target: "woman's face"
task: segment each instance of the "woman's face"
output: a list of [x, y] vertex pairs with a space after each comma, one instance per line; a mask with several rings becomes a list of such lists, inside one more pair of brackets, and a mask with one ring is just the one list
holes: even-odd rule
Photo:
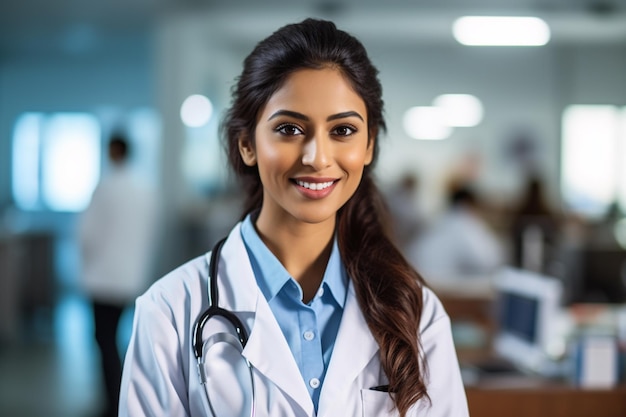
[[368, 138], [366, 105], [338, 70], [328, 68], [319, 70], [305, 69], [299, 70], [290, 75], [282, 87], [274, 93], [259, 114], [256, 125], [254, 146], [244, 138], [240, 140], [240, 149], [243, 160], [249, 166], [257, 165], [263, 187], [263, 203], [259, 220], [263, 218], [275, 224], [285, 224], [294, 220], [306, 223], [334, 222], [336, 213], [354, 193], [361, 179], [364, 167], [372, 161], [374, 144]]

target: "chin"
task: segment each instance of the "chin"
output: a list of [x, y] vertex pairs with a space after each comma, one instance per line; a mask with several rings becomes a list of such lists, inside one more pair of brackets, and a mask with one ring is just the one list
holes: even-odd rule
[[292, 216], [296, 219], [304, 223], [311, 224], [317, 224], [324, 223], [328, 221], [334, 221], [336, 217], [337, 210], [322, 210], [314, 208], [308, 208], [310, 209], [300, 210], [292, 213]]

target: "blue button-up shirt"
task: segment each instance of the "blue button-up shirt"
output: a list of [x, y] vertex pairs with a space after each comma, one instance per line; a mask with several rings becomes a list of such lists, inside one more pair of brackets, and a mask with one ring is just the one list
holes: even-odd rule
[[303, 293], [300, 286], [263, 242], [254, 227], [251, 216], [249, 214], [242, 223], [241, 232], [259, 288], [265, 297], [284, 335], [302, 375], [317, 411], [321, 389], [333, 349], [344, 307], [347, 291], [348, 280], [346, 271], [335, 239], [332, 250], [321, 285], [315, 297], [307, 304], [303, 303]]

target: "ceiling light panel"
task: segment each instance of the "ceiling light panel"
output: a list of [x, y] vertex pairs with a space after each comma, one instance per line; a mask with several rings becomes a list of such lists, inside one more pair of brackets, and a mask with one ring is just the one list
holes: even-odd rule
[[475, 46], [542, 46], [549, 42], [551, 34], [548, 24], [543, 20], [537, 17], [487, 16], [464, 16], [454, 21], [452, 30], [455, 38], [458, 42], [464, 45]]

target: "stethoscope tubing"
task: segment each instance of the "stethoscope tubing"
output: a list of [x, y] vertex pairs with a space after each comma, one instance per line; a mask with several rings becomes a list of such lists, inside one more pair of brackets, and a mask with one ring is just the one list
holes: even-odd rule
[[[199, 379], [202, 385], [206, 384], [207, 378], [204, 369], [204, 354], [203, 330], [208, 320], [214, 317], [222, 317], [228, 321], [233, 327], [238, 337], [227, 334], [214, 335], [207, 340], [207, 342], [215, 338], [228, 343], [239, 349], [241, 354], [248, 341], [248, 334], [245, 327], [239, 318], [232, 312], [219, 307], [219, 294], [217, 278], [218, 274], [218, 264], [222, 248], [227, 238], [223, 238], [215, 244], [212, 250], [209, 265], [209, 274], [208, 281], [210, 306], [199, 316], [194, 325], [192, 336], [192, 348], [197, 362]], [[255, 396], [254, 381], [252, 371], [252, 367], [248, 360], [244, 358], [250, 374], [251, 390], [252, 399], [251, 404], [251, 416], [255, 416], [255, 407], [254, 400]], [[216, 415], [208, 395], [205, 390], [207, 403], [212, 415]], [[236, 346], [237, 342], [241, 346]]]
[[208, 320], [213, 317], [219, 316], [223, 317], [232, 324], [235, 329], [242, 347], [245, 348], [248, 339], [248, 335], [246, 330], [242, 323], [236, 315], [229, 311], [219, 307], [219, 293], [217, 279], [218, 266], [220, 254], [226, 239], [225, 237], [215, 244], [211, 252], [209, 267], [209, 289], [210, 307], [202, 313], [196, 321], [193, 332], [193, 348], [196, 359], [202, 358], [203, 352], [203, 347], [202, 332]]

